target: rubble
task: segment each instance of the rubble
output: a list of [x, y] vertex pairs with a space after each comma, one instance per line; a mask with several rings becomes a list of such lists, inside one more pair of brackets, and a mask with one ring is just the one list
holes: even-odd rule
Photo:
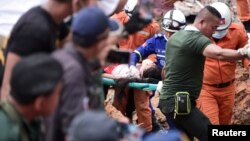
[[236, 93], [234, 109], [232, 120], [232, 124], [237, 124], [246, 125], [250, 124], [250, 84], [249, 75], [249, 71], [245, 69], [239, 64], [238, 64], [236, 72], [236, 83], [235, 81], [236, 87]]

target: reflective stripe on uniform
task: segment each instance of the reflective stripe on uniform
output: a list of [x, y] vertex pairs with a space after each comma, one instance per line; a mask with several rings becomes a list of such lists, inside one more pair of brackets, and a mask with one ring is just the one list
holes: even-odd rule
[[139, 61], [141, 62], [142, 61], [142, 57], [139, 51], [135, 50], [134, 53], [138, 54], [140, 58]]

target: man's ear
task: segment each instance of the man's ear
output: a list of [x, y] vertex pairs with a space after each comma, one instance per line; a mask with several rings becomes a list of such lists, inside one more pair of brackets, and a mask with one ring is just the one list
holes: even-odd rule
[[204, 19], [203, 18], [200, 22], [202, 25], [206, 22], [208, 22]]
[[201, 20], [200, 20], [198, 24], [199, 28], [202, 28], [203, 27], [205, 22], [207, 22], [203, 19]]
[[36, 111], [42, 111], [43, 107], [44, 104], [43, 104], [45, 100], [45, 97], [41, 96], [40, 96], [38, 97], [37, 97], [34, 103], [34, 108], [35, 106]]

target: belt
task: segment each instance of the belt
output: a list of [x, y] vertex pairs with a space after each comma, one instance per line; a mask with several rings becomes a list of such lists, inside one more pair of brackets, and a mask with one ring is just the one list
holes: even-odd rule
[[234, 83], [235, 79], [232, 80], [224, 83], [216, 84], [207, 84], [210, 86], [218, 88], [224, 88], [229, 86]]

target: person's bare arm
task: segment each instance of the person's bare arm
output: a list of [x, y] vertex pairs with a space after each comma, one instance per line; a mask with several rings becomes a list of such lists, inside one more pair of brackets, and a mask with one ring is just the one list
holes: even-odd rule
[[116, 79], [112, 74], [104, 73], [103, 72], [102, 77], [108, 78], [115, 79]]
[[234, 61], [242, 59], [246, 57], [245, 55], [241, 55], [237, 50], [229, 49], [224, 49], [219, 46], [218, 46], [214, 44], [212, 44], [208, 45], [205, 49], [204, 48], [203, 55], [210, 58], [222, 60], [229, 61]]
[[1, 99], [7, 99], [9, 95], [10, 91], [10, 79], [12, 72], [13, 67], [15, 66], [17, 62], [21, 60], [21, 57], [18, 55], [14, 53], [10, 52], [9, 54], [8, 52], [7, 58], [7, 62], [6, 62], [4, 74], [2, 87], [1, 92]]

